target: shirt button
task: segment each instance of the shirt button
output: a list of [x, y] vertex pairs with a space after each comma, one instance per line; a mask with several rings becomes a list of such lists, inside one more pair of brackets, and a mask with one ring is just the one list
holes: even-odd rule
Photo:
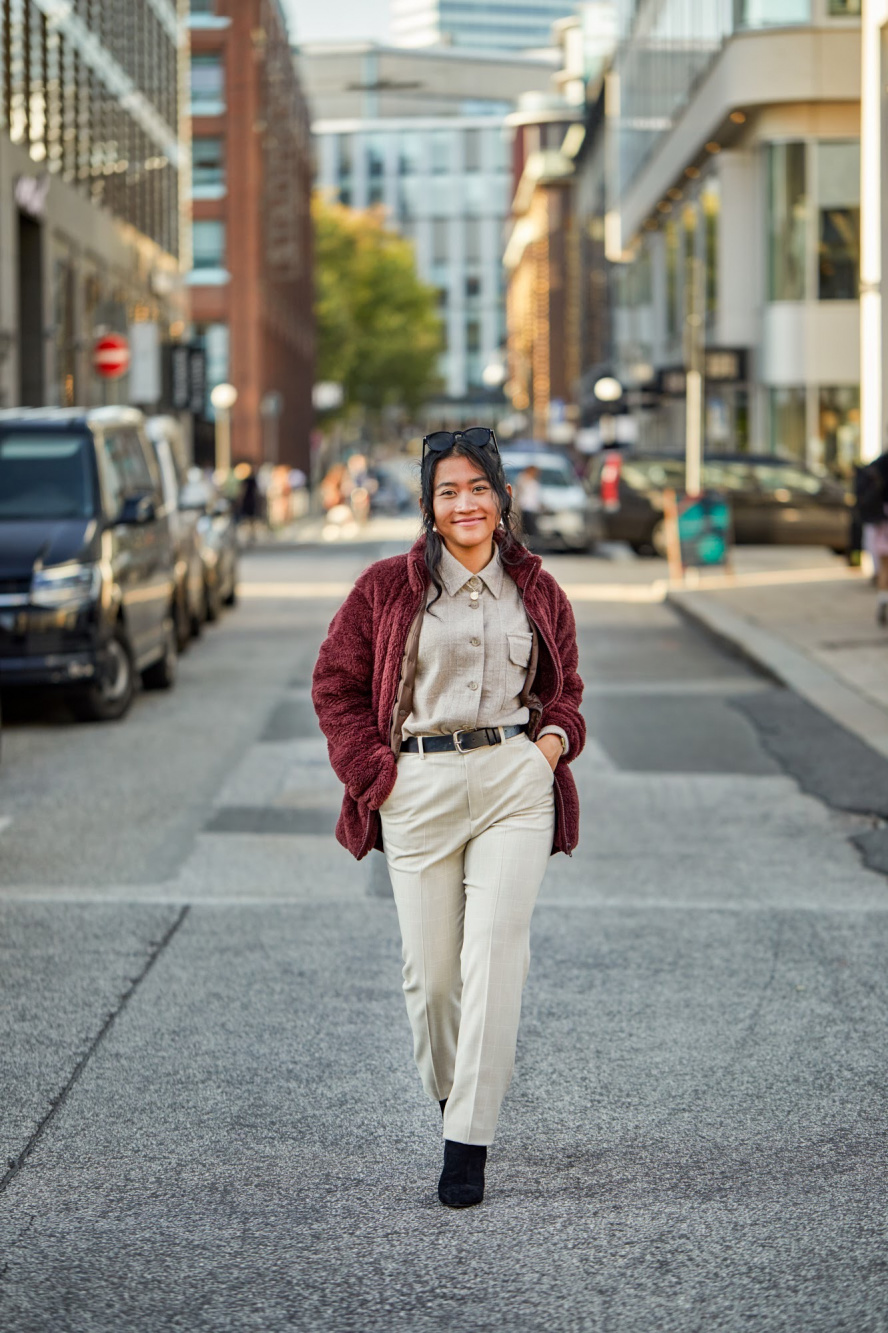
[[470, 597], [473, 602], [477, 602], [480, 595], [478, 591], [473, 591], [470, 593]]
[[480, 603], [477, 601], [470, 601], [468, 605], [470, 610], [479, 609]]
[[480, 589], [481, 585], [481, 579], [477, 576], [472, 576], [468, 582], [469, 587], [474, 590]]
[[468, 687], [472, 690], [478, 690], [478, 683], [474, 681], [470, 682]]
[[481, 641], [478, 637], [473, 637], [470, 642], [472, 646], [476, 647], [480, 646]]

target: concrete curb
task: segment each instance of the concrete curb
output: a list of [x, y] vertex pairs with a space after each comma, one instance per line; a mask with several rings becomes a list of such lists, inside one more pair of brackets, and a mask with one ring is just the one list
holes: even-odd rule
[[884, 757], [888, 757], [888, 712], [802, 652], [792, 647], [771, 632], [731, 611], [704, 592], [669, 590], [666, 602], [725, 645], [745, 658], [778, 682], [784, 684], [862, 740]]

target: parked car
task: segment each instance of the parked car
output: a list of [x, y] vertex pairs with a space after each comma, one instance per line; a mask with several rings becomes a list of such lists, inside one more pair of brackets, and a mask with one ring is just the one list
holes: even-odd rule
[[540, 495], [543, 507], [536, 521], [537, 534], [533, 544], [560, 547], [567, 550], [591, 551], [604, 534], [600, 499], [576, 474], [569, 460], [563, 453], [541, 449], [532, 451], [508, 447], [502, 451], [502, 459], [507, 481], [516, 492], [520, 474], [531, 465], [539, 470]]
[[139, 672], [148, 687], [170, 688], [175, 682], [177, 662], [175, 622], [175, 563], [169, 521], [165, 515], [156, 461], [146, 436], [142, 413], [128, 407], [95, 409], [7, 409], [0, 412], [0, 686], [22, 685], [50, 685], [66, 688], [76, 714], [91, 721], [122, 718], [132, 702]]
[[[725, 493], [731, 502], [735, 543], [742, 544], [823, 545], [841, 554], [849, 548], [852, 498], [842, 483], [816, 473], [796, 461], [770, 455], [711, 454], [705, 458], [702, 470], [703, 487]], [[601, 498], [608, 540], [626, 541], [638, 554], [665, 556], [663, 493], [668, 489], [683, 490], [685, 479], [685, 464], [682, 456], [607, 449], [592, 461], [589, 475]]]
[[200, 633], [204, 615], [204, 566], [195, 522], [180, 507], [179, 500], [181, 483], [180, 460], [182, 452], [181, 427], [175, 418], [167, 416], [153, 416], [146, 420], [146, 430], [157, 460], [163, 497], [163, 511], [169, 521], [175, 556], [175, 609], [178, 646], [180, 652], [184, 650], [190, 638]]
[[233, 505], [198, 468], [192, 468], [179, 494], [179, 508], [182, 513], [191, 516], [195, 538], [202, 563], [202, 619], [213, 622], [218, 619], [223, 605], [234, 605], [237, 595], [238, 567], [237, 519]]

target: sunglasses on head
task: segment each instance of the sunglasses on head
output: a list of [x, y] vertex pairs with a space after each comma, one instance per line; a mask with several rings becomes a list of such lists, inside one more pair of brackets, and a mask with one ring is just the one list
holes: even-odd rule
[[462, 431], [453, 432], [445, 431], [436, 431], [423, 438], [423, 459], [427, 451], [433, 453], [442, 453], [450, 449], [462, 439], [477, 448], [492, 447], [498, 454], [498, 446], [494, 430], [484, 427], [472, 427]]

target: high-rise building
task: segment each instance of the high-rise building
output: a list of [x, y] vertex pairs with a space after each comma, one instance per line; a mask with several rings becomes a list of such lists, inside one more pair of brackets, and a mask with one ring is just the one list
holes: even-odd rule
[[358, 210], [376, 205], [386, 210], [388, 224], [414, 243], [418, 274], [437, 289], [447, 345], [439, 367], [445, 393], [437, 405], [441, 419], [462, 422], [492, 410], [492, 394], [484, 385], [484, 369], [503, 362], [505, 342], [505, 283], [502, 263], [503, 231], [512, 195], [511, 152], [504, 122], [523, 92], [550, 86], [554, 64], [521, 56], [506, 57], [445, 49], [408, 51], [365, 44], [307, 45], [299, 57], [313, 111], [318, 185], [331, 197]]
[[138, 340], [148, 352], [185, 331], [180, 274], [179, 174], [184, 162], [179, 143], [179, 73], [183, 56], [182, 31], [174, 0], [81, 0], [63, 5], [46, 0], [1, 0], [0, 19], [0, 405], [90, 405], [147, 395], [147, 407], [159, 391], [158, 374], [146, 376], [102, 380], [94, 373], [90, 352], [98, 332], [124, 332], [135, 323], [152, 324], [152, 338]]
[[572, 13], [574, 6], [571, 0], [391, 0], [391, 30], [395, 43], [400, 46], [419, 47], [442, 45], [502, 52], [550, 47], [553, 22]]
[[[188, 276], [193, 334], [207, 352], [207, 422], [214, 415], [208, 398], [215, 384], [230, 382], [239, 393], [232, 414], [232, 460], [292, 463], [308, 471], [314, 355], [311, 217], [312, 167], [309, 116], [292, 58], [286, 23], [279, 0], [191, 0], [190, 126], [192, 162], [193, 266]], [[210, 458], [212, 429], [198, 425], [196, 436], [198, 457]]]
[[742, 0], [729, 6], [707, 0], [621, 0], [622, 24], [608, 119], [610, 140], [606, 229], [608, 256], [616, 262], [614, 327], [621, 379], [639, 403], [636, 415], [641, 442], [680, 449], [684, 431], [684, 367], [690, 315], [705, 323], [706, 444], [788, 453], [813, 466], [849, 475], [859, 450], [860, 0]]

